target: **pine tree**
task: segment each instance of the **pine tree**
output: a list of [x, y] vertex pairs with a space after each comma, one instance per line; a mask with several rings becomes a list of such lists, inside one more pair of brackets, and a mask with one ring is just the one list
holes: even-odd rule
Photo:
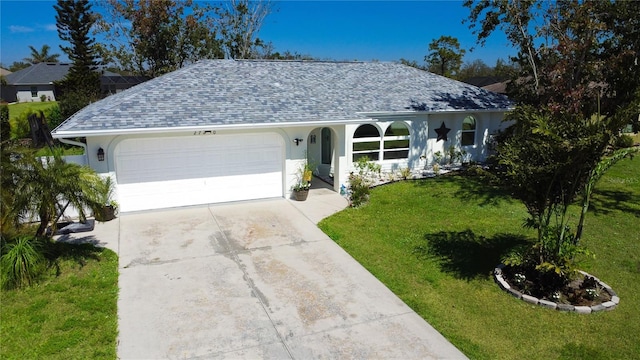
[[98, 65], [94, 38], [89, 38], [89, 31], [96, 21], [96, 17], [91, 11], [91, 5], [88, 0], [58, 0], [54, 7], [57, 13], [56, 18], [56, 24], [60, 39], [69, 43], [71, 46], [60, 46], [73, 63], [66, 77], [59, 84], [62, 94], [60, 102], [60, 107], [63, 117], [68, 117], [99, 97], [100, 91], [100, 75], [96, 70]]

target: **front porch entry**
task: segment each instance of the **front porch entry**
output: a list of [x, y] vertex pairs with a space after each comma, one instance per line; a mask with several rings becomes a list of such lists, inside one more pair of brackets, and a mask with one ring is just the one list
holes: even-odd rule
[[334, 185], [334, 166], [336, 161], [335, 140], [334, 132], [329, 127], [324, 127], [322, 128], [317, 128], [311, 131], [307, 140], [308, 148], [307, 148], [309, 160], [311, 163], [315, 165], [314, 175], [331, 185]]

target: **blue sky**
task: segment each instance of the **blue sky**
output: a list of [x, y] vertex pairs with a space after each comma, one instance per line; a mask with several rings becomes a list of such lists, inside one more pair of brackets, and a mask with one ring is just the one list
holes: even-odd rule
[[[266, 18], [260, 36], [263, 40], [272, 42], [276, 51], [283, 52], [287, 50], [316, 57], [322, 59], [372, 61], [396, 61], [403, 58], [423, 63], [424, 56], [428, 53], [428, 43], [442, 35], [458, 37], [462, 47], [467, 50], [465, 61], [480, 59], [493, 66], [498, 58], [506, 59], [513, 52], [504, 37], [494, 35], [483, 48], [477, 47], [467, 24], [461, 23], [468, 15], [468, 10], [462, 6], [460, 1], [274, 1], [275, 11]], [[61, 61], [67, 59], [59, 48], [60, 43], [55, 26], [54, 1], [22, 1], [0, 0], [0, 60], [5, 66], [29, 56], [29, 44], [39, 49], [44, 44], [50, 45], [53, 52], [62, 54]], [[477, 48], [472, 52], [467, 51], [472, 47]]]

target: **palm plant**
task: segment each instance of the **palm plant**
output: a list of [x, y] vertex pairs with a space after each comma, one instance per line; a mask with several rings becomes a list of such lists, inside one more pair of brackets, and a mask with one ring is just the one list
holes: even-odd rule
[[31, 56], [23, 59], [23, 60], [32, 64], [35, 64], [43, 62], [58, 62], [58, 57], [59, 59], [60, 54], [49, 54], [50, 46], [46, 45], [42, 46], [41, 50], [37, 50], [34, 46], [28, 46], [31, 52]]
[[32, 157], [27, 153], [25, 153], [25, 149], [17, 147], [14, 142], [5, 140], [2, 143], [0, 154], [0, 231], [4, 239], [10, 237], [20, 225], [20, 212], [16, 197], [15, 184], [22, 180], [30, 167], [24, 163], [24, 159], [28, 159]]
[[[52, 156], [44, 158], [37, 158], [32, 149], [20, 147], [10, 141], [3, 141], [1, 149], [0, 194], [0, 256], [0, 283], [7, 288], [27, 286], [33, 283], [46, 270], [46, 254], [48, 241], [45, 236], [49, 223], [53, 223], [51, 234], [55, 233], [55, 224], [69, 203], [78, 210], [83, 221], [86, 217], [84, 212], [88, 209], [95, 211], [102, 207], [104, 195], [108, 185], [97, 173], [88, 167], [65, 162], [60, 149], [52, 149]], [[32, 231], [32, 227], [22, 226], [36, 219], [40, 222], [34, 235], [25, 235], [27, 231]]]
[[3, 156], [2, 192], [3, 222], [1, 226], [5, 227], [38, 218], [39, 224], [35, 236], [44, 236], [50, 221], [55, 230], [56, 216], [60, 216], [67, 206], [71, 205], [79, 211], [81, 222], [86, 219], [86, 209], [97, 211], [102, 207], [102, 195], [105, 191], [105, 181], [93, 170], [88, 167], [65, 162], [59, 149], [53, 149], [53, 156], [42, 158], [35, 158], [31, 152], [15, 153], [11, 155]]

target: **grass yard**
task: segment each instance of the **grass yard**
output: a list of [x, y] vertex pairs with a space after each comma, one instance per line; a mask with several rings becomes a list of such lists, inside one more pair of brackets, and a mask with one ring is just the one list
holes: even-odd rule
[[8, 105], [10, 119], [16, 118], [21, 114], [27, 110], [30, 109], [34, 111], [45, 110], [57, 105], [57, 102], [53, 101], [48, 102], [25, 102], [12, 104]]
[[620, 305], [613, 311], [582, 315], [551, 310], [528, 304], [505, 293], [493, 281], [490, 273], [501, 257], [513, 244], [528, 241], [535, 236], [534, 232], [520, 228], [527, 213], [523, 205], [484, 183], [481, 178], [470, 176], [443, 176], [433, 179], [399, 182], [372, 189], [370, 204], [358, 209], [348, 209], [322, 221], [318, 226], [471, 359], [640, 359], [640, 158], [622, 160], [599, 182], [585, 226], [584, 243], [596, 255], [595, 259], [585, 259], [580, 267], [611, 285], [621, 298]]
[[118, 274], [118, 257], [112, 250], [96, 248], [89, 244], [79, 245], [56, 244], [56, 249], [60, 252], [59, 261], [60, 271], [59, 276], [55, 276], [56, 269], [52, 269], [52, 276], [35, 286], [22, 290], [2, 290], [0, 301], [0, 359], [116, 359]]

